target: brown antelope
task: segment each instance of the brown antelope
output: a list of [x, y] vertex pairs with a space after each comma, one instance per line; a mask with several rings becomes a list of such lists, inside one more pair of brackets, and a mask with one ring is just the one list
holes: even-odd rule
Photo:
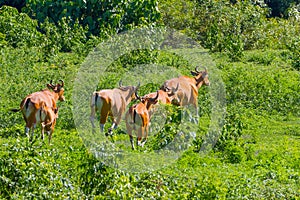
[[210, 84], [208, 77], [208, 71], [206, 68], [202, 71], [198, 71], [198, 66], [197, 68], [196, 66], [195, 71], [191, 71], [192, 76], [194, 77], [185, 76], [181, 76], [165, 81], [161, 87], [162, 90], [165, 90], [169, 88], [175, 88], [178, 83], [180, 84], [180, 85], [177, 92], [176, 93], [176, 101], [171, 102], [180, 106], [182, 106], [193, 105], [196, 111], [196, 117], [198, 117], [198, 92], [199, 88], [203, 85], [209, 86]]
[[[25, 133], [28, 137], [30, 141], [31, 140], [34, 134], [34, 128], [35, 130], [37, 124], [41, 123], [40, 118], [37, 118], [37, 113], [39, 112], [43, 105], [54, 110], [57, 108], [56, 103], [58, 100], [63, 101], [65, 101], [64, 92], [64, 81], [60, 80], [61, 83], [59, 83], [55, 85], [53, 85], [51, 80], [50, 83], [46, 85], [48, 89], [44, 89], [40, 91], [33, 93], [25, 97], [22, 101], [19, 109], [12, 109], [12, 111], [16, 112], [21, 111], [23, 115], [23, 117], [26, 123], [25, 128]], [[30, 128], [32, 132], [32, 137], [29, 136]]]
[[91, 98], [91, 114], [90, 119], [93, 129], [95, 129], [94, 120], [98, 110], [100, 114], [100, 130], [102, 133], [104, 129], [104, 125], [106, 122], [109, 115], [112, 120], [112, 124], [105, 136], [112, 134], [112, 130], [117, 128], [121, 120], [121, 118], [127, 106], [132, 100], [136, 99], [135, 94], [139, 87], [139, 83], [138, 86], [122, 86], [120, 80], [119, 84], [119, 88], [111, 89], [107, 89], [101, 90], [97, 92], [94, 92]]
[[159, 92], [157, 91], [156, 95], [154, 98], [148, 97], [139, 98], [137, 94], [136, 95], [141, 101], [141, 102], [130, 107], [125, 117], [127, 133], [128, 133], [130, 140], [132, 149], [134, 150], [135, 149], [134, 145], [132, 132], [135, 131], [137, 132], [137, 146], [141, 146], [143, 147], [147, 140], [149, 127], [150, 119], [149, 110], [151, 109], [152, 105], [156, 104], [158, 102]]

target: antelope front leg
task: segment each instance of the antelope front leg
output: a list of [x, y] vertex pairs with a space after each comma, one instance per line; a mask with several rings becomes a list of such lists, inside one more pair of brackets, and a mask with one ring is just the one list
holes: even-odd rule
[[30, 141], [30, 128], [26, 126], [25, 129], [25, 133], [28, 138], [28, 141]]
[[195, 105], [195, 116], [193, 118], [194, 123], [197, 124], [199, 123], [199, 109], [197, 105]]
[[113, 122], [111, 128], [108, 129], [108, 134], [111, 135], [113, 134], [113, 129], [117, 129], [118, 127], [119, 122], [120, 124], [121, 119], [121, 115], [117, 116], [117, 118], [115, 121], [113, 117], [112, 116], [112, 120]]
[[51, 144], [52, 135], [54, 130], [54, 129], [51, 129], [48, 133], [49, 137], [48, 142], [50, 146]]
[[148, 134], [149, 128], [148, 126], [144, 128], [146, 130], [144, 130], [146, 134], [144, 137], [144, 138], [141, 145], [142, 145], [143, 148], [144, 146], [147, 141]]
[[42, 128], [41, 133], [41, 139], [44, 140], [44, 128]]
[[31, 142], [33, 140], [34, 136], [34, 129], [36, 128], [36, 124], [34, 123], [31, 129], [31, 136], [29, 140]]
[[44, 132], [45, 126], [43, 122], [41, 125], [41, 139], [44, 140]]
[[132, 135], [133, 129], [127, 120], [129, 119], [126, 119], [126, 125], [127, 133], [129, 137], [132, 149], [133, 151], [135, 149], [134, 145], [133, 136]]
[[143, 127], [139, 127], [137, 133], [137, 145], [142, 147], [143, 146], [142, 142], [142, 138], [144, 134], [144, 128]]

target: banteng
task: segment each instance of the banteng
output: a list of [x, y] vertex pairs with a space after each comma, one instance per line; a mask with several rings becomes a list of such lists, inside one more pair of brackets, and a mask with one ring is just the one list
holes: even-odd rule
[[[57, 108], [56, 103], [58, 100], [63, 101], [65, 101], [64, 92], [64, 82], [61, 79], [60, 82], [62, 82], [55, 85], [52, 84], [52, 80], [47, 86], [48, 89], [44, 89], [40, 91], [33, 93], [25, 97], [22, 101], [20, 105], [20, 109], [12, 109], [13, 112], [21, 111], [23, 115], [23, 117], [26, 123], [25, 128], [25, 133], [28, 137], [30, 141], [31, 140], [34, 134], [34, 128], [35, 130], [37, 124], [41, 123], [40, 118], [36, 118], [38, 112], [39, 112], [43, 105], [54, 110]], [[30, 128], [32, 132], [32, 137], [29, 136]]]
[[91, 113], [90, 120], [94, 131], [95, 127], [94, 120], [98, 110], [100, 114], [100, 130], [102, 133], [104, 129], [104, 125], [106, 122], [109, 115], [112, 121], [112, 125], [109, 129], [107, 135], [112, 134], [112, 130], [117, 128], [121, 120], [121, 118], [127, 106], [132, 100], [136, 99], [135, 93], [139, 87], [139, 83], [137, 87], [133, 86], [122, 86], [120, 80], [119, 84], [119, 88], [111, 89], [106, 89], [98, 91], [93, 93], [91, 99]]
[[200, 87], [204, 84], [204, 85], [209, 86], [210, 84], [208, 77], [208, 70], [206, 69], [202, 71], [198, 71], [198, 66], [197, 68], [196, 66], [195, 71], [191, 71], [191, 73], [194, 77], [185, 76], [181, 76], [165, 81], [163, 85], [161, 87], [162, 90], [165, 90], [169, 88], [175, 88], [179, 82], [180, 85], [177, 92], [176, 93], [176, 100], [171, 103], [176, 104], [182, 106], [193, 105], [196, 111], [196, 117], [198, 117], [198, 91]]
[[[141, 102], [130, 107], [125, 117], [127, 132], [130, 138], [131, 145], [133, 150], [135, 149], [133, 140], [133, 136], [132, 134], [133, 130], [137, 132], [137, 146], [144, 146], [147, 140], [150, 121], [149, 109], [150, 110], [152, 106], [152, 105], [157, 103], [159, 95], [159, 94], [158, 90], [154, 98], [149, 97], [139, 98], [136, 93], [136, 95], [141, 101]], [[143, 142], [142, 140], [143, 137]]]

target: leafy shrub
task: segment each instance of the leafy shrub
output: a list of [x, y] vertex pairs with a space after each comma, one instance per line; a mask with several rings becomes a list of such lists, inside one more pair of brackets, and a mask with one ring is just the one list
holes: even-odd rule
[[266, 65], [270, 65], [278, 58], [282, 57], [282, 54], [286, 53], [284, 52], [275, 51], [269, 50], [267, 51], [261, 50], [253, 52], [252, 51], [248, 51], [244, 58], [247, 62], [252, 62], [257, 64]]
[[[167, 105], [165, 106], [159, 106], [164, 108], [160, 108], [165, 112], [161, 112], [165, 115], [166, 120], [165, 118], [164, 124], [157, 134], [155, 135], [153, 140], [153, 144], [150, 144], [152, 149], [154, 150], [158, 150], [162, 149], [167, 146], [172, 148], [175, 149], [181, 148], [179, 146], [170, 146], [170, 142], [173, 142], [174, 145], [177, 145], [174, 143], [174, 139], [178, 133], [178, 129], [181, 122], [182, 114], [182, 110], [177, 108], [177, 107], [171, 105]], [[158, 109], [152, 118], [155, 118], [155, 114], [159, 114], [160, 112]], [[159, 122], [161, 126], [163, 122]], [[153, 126], [154, 124], [150, 125]]]
[[6, 46], [7, 46], [8, 43], [7, 42], [5, 39], [6, 35], [0, 32], [0, 47], [2, 48]]
[[104, 38], [119, 32], [130, 29], [135, 26], [141, 26], [151, 24], [157, 22], [160, 17], [159, 11], [157, 9], [157, 2], [154, 0], [147, 0], [143, 1], [139, 0], [131, 1], [123, 1], [119, 0], [115, 1], [105, 1], [101, 0], [91, 1], [74, 1], [58, 0], [54, 1], [46, 0], [27, 0], [24, 11], [37, 20], [42, 23], [48, 18], [51, 23], [55, 23], [56, 25], [64, 18], [68, 18], [70, 19], [69, 23], [71, 27], [78, 22], [84, 27], [88, 27], [88, 33]]
[[213, 52], [225, 52], [233, 60], [239, 60], [243, 55], [244, 50], [269, 48], [274, 49], [284, 49], [286, 44], [292, 39], [299, 35], [299, 18], [297, 13], [291, 11], [291, 16], [289, 19], [275, 18], [267, 18], [269, 11], [265, 4], [258, 1], [215, 1], [217, 0], [204, 1], [200, 0], [196, 1], [181, 1], [178, 3], [172, 0], [159, 4], [162, 11], [162, 19], [164, 24], [181, 31], [199, 41], [204, 47], [209, 49]]
[[242, 115], [241, 110], [235, 108], [239, 106], [231, 106], [227, 108], [229, 110], [226, 114], [223, 127], [218, 139], [218, 140], [215, 146], [214, 145], [215, 150], [220, 151], [225, 151], [229, 142], [231, 145], [231, 143], [235, 144], [240, 137], [241, 137], [244, 126], [242, 119]]
[[0, 34], [5, 35], [5, 39], [10, 46], [15, 47], [25, 46], [29, 47], [36, 46], [40, 46], [41, 42], [43, 41], [43, 37], [41, 33], [37, 31], [36, 27], [38, 26], [37, 21], [33, 20], [27, 15], [24, 13], [18, 13], [17, 9], [7, 6], [4, 6], [0, 7]]
[[73, 198], [81, 194], [76, 185], [74, 185], [68, 175], [61, 172], [60, 164], [53, 162], [52, 154], [59, 153], [54, 150], [41, 149], [41, 146], [29, 145], [22, 140], [12, 144], [7, 144], [6, 155], [1, 155], [0, 160], [1, 167], [0, 168], [0, 194], [2, 198], [68, 198], [66, 197]]
[[263, 21], [266, 14], [266, 10], [259, 6], [254, 5], [249, 1], [237, 1], [236, 3], [232, 4], [227, 1], [217, 1], [213, 0], [207, 1], [202, 1], [200, 0], [195, 3], [190, 2], [186, 2], [179, 4], [170, 2], [169, 4], [162, 4], [161, 7], [163, 10], [163, 20], [166, 25], [176, 28], [177, 30], [181, 30], [198, 40], [200, 40], [204, 47], [209, 49], [214, 52], [227, 52], [230, 57], [234, 60], [239, 59], [243, 54], [243, 49], [249, 49], [252, 43], [256, 42], [257, 38], [255, 33], [256, 29]]
[[[231, 63], [222, 69], [226, 71], [226, 75], [222, 77], [226, 85], [227, 99], [227, 103], [235, 105], [237, 103], [246, 108], [250, 108], [255, 110], [259, 113], [266, 110], [269, 113], [278, 113], [284, 115], [290, 113], [298, 114], [299, 106], [299, 74], [294, 71], [288, 69], [282, 61], [278, 60], [273, 60], [274, 62], [268, 66], [264, 66], [256, 64], [251, 64], [245, 65], [241, 63]], [[261, 54], [260, 57], [268, 56], [268, 54]], [[255, 58], [260, 56], [256, 53]], [[261, 59], [266, 60], [266, 57]]]
[[235, 60], [240, 58], [243, 54], [243, 49], [249, 49], [252, 45], [257, 40], [256, 31], [255, 29], [264, 23], [264, 19], [266, 12], [262, 7], [254, 5], [249, 1], [238, 1], [234, 4], [230, 4], [225, 1], [217, 2], [211, 1], [212, 6], [205, 14], [209, 23], [207, 22], [206, 35], [204, 43], [206, 47], [208, 47], [213, 51], [228, 52], [231, 59]]
[[49, 58], [50, 56], [55, 55], [60, 51], [67, 52], [75, 51], [77, 53], [86, 55], [85, 44], [87, 40], [86, 35], [87, 31], [83, 29], [83, 27], [79, 25], [78, 20], [72, 24], [70, 18], [63, 18], [59, 21], [57, 25], [50, 23], [47, 17], [44, 22], [39, 26], [40, 31], [44, 33], [45, 37], [43, 50], [45, 55]]
[[228, 142], [227, 143], [223, 153], [224, 160], [227, 162], [235, 164], [236, 163], [240, 163], [246, 159], [245, 150], [241, 147], [239, 145]]
[[300, 47], [299, 49], [300, 41], [298, 37], [297, 39], [291, 40], [289, 44], [288, 43], [288, 48], [291, 52], [292, 66], [299, 71], [300, 69]]

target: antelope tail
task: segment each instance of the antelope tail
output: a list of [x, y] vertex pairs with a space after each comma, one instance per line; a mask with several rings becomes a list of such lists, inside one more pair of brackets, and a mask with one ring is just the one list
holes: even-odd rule
[[[29, 101], [30, 103], [30, 98], [28, 98], [24, 99], [21, 103], [21, 107], [17, 109], [18, 108], [13, 108], [9, 110], [12, 112], [17, 112], [21, 111], [24, 107], [24, 105], [26, 109], [28, 109]], [[25, 105], [24, 103], [25, 101]]]
[[95, 93], [95, 95], [94, 99], [91, 100], [91, 107], [92, 107], [96, 106], [98, 97], [99, 97], [99, 94], [97, 93]]
[[96, 105], [98, 97], [100, 96], [98, 95], [100, 94], [96, 93], [95, 98], [95, 105]]
[[18, 109], [16, 108], [10, 109], [11, 112], [19, 112], [20, 111], [19, 107]]
[[135, 118], [137, 114], [136, 109], [134, 109], [133, 114], [132, 118], [133, 117], [132, 119], [134, 124], [136, 121], [135, 122]]
[[27, 98], [26, 100], [25, 107], [27, 111], [29, 105], [30, 99], [31, 98]]
[[129, 124], [135, 124], [135, 117], [137, 113], [135, 107], [130, 107], [129, 110], [130, 117], [130, 121]]

